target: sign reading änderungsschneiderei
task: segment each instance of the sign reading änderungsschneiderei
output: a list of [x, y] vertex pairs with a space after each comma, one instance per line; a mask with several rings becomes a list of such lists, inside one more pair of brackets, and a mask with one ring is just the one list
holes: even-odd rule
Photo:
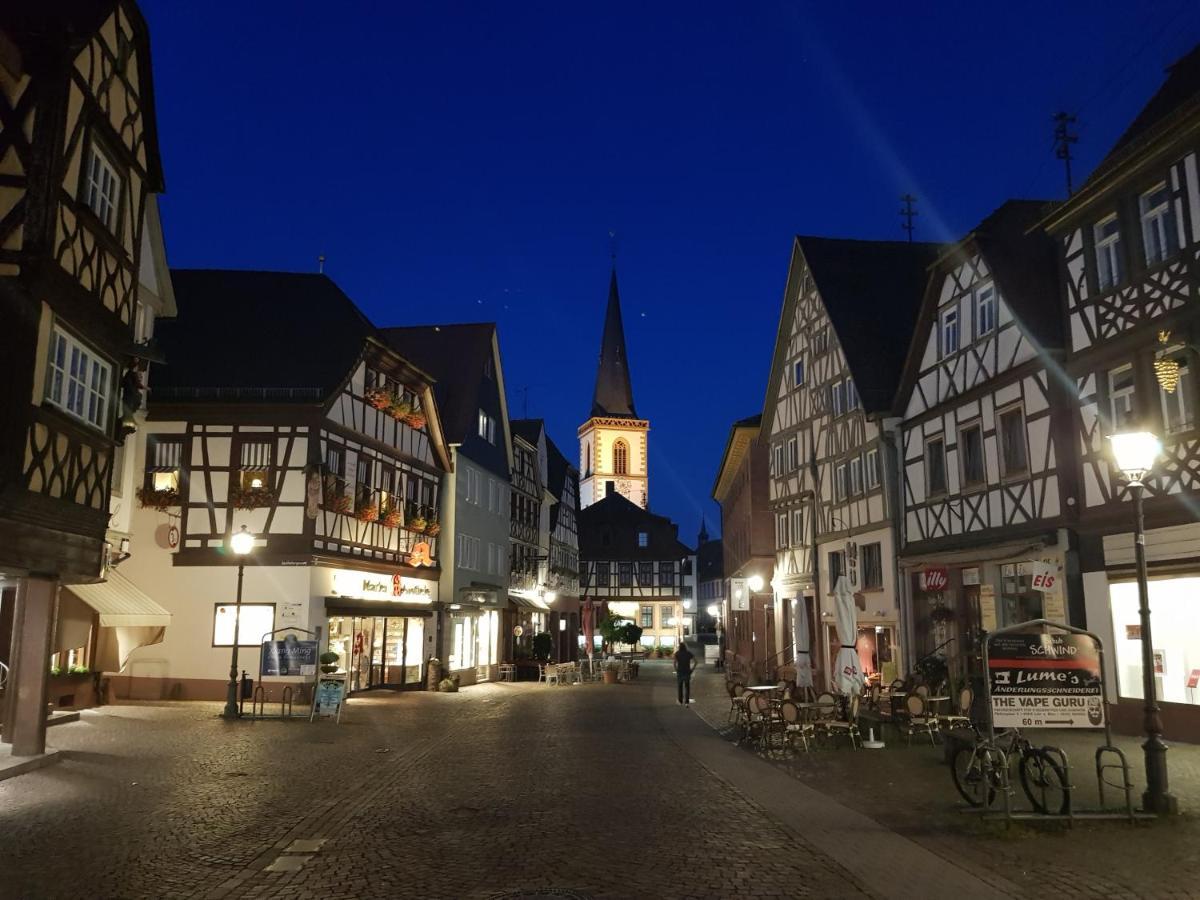
[[1105, 718], [1102, 689], [1100, 652], [1096, 640], [1089, 635], [1068, 633], [1004, 633], [988, 638], [988, 665], [993, 723], [997, 727], [1038, 728], [1098, 728], [1103, 726]]

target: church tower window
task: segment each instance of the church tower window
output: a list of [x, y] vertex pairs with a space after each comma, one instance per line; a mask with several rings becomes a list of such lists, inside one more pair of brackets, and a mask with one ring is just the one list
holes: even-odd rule
[[628, 444], [623, 440], [617, 440], [614, 445], [613, 454], [613, 468], [614, 474], [623, 475], [628, 474]]

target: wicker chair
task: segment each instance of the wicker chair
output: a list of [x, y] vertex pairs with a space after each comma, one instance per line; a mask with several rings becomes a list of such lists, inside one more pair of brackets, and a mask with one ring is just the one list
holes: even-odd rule
[[801, 710], [793, 700], [785, 700], [780, 703], [778, 713], [779, 725], [785, 743], [790, 743], [798, 736], [804, 747], [805, 753], [809, 751], [809, 737], [815, 737], [815, 731], [813, 723], [805, 719]]
[[853, 749], [858, 749], [858, 743], [862, 741], [858, 725], [858, 718], [860, 702], [860, 697], [856, 693], [848, 700], [847, 716], [843, 719], [833, 718], [820, 723], [823, 731], [830, 736], [834, 736], [844, 734], [849, 738]]
[[926, 700], [919, 693], [911, 693], [906, 698], [906, 705], [908, 717], [903, 729], [906, 731], [908, 744], [911, 746], [912, 735], [917, 732], [927, 733], [933, 746], [937, 742], [935, 737], [939, 724], [937, 716], [929, 712]]
[[938, 716], [940, 725], [948, 730], [961, 727], [971, 728], [972, 724], [970, 714], [974, 699], [974, 692], [969, 686], [965, 686], [959, 691], [955, 713]]

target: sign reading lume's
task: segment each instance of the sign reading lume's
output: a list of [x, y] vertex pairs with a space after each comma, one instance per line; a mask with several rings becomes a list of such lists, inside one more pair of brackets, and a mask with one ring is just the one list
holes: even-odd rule
[[430, 603], [436, 600], [436, 582], [396, 575], [346, 570], [334, 570], [333, 575], [332, 595], [345, 598], [423, 603]]

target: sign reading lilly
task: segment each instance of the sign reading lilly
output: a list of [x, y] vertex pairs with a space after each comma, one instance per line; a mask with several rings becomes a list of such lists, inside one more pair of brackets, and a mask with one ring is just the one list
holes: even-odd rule
[[372, 600], [428, 604], [437, 600], [437, 582], [394, 574], [365, 572], [352, 570], [332, 570], [332, 584], [329, 596], [349, 599]]

